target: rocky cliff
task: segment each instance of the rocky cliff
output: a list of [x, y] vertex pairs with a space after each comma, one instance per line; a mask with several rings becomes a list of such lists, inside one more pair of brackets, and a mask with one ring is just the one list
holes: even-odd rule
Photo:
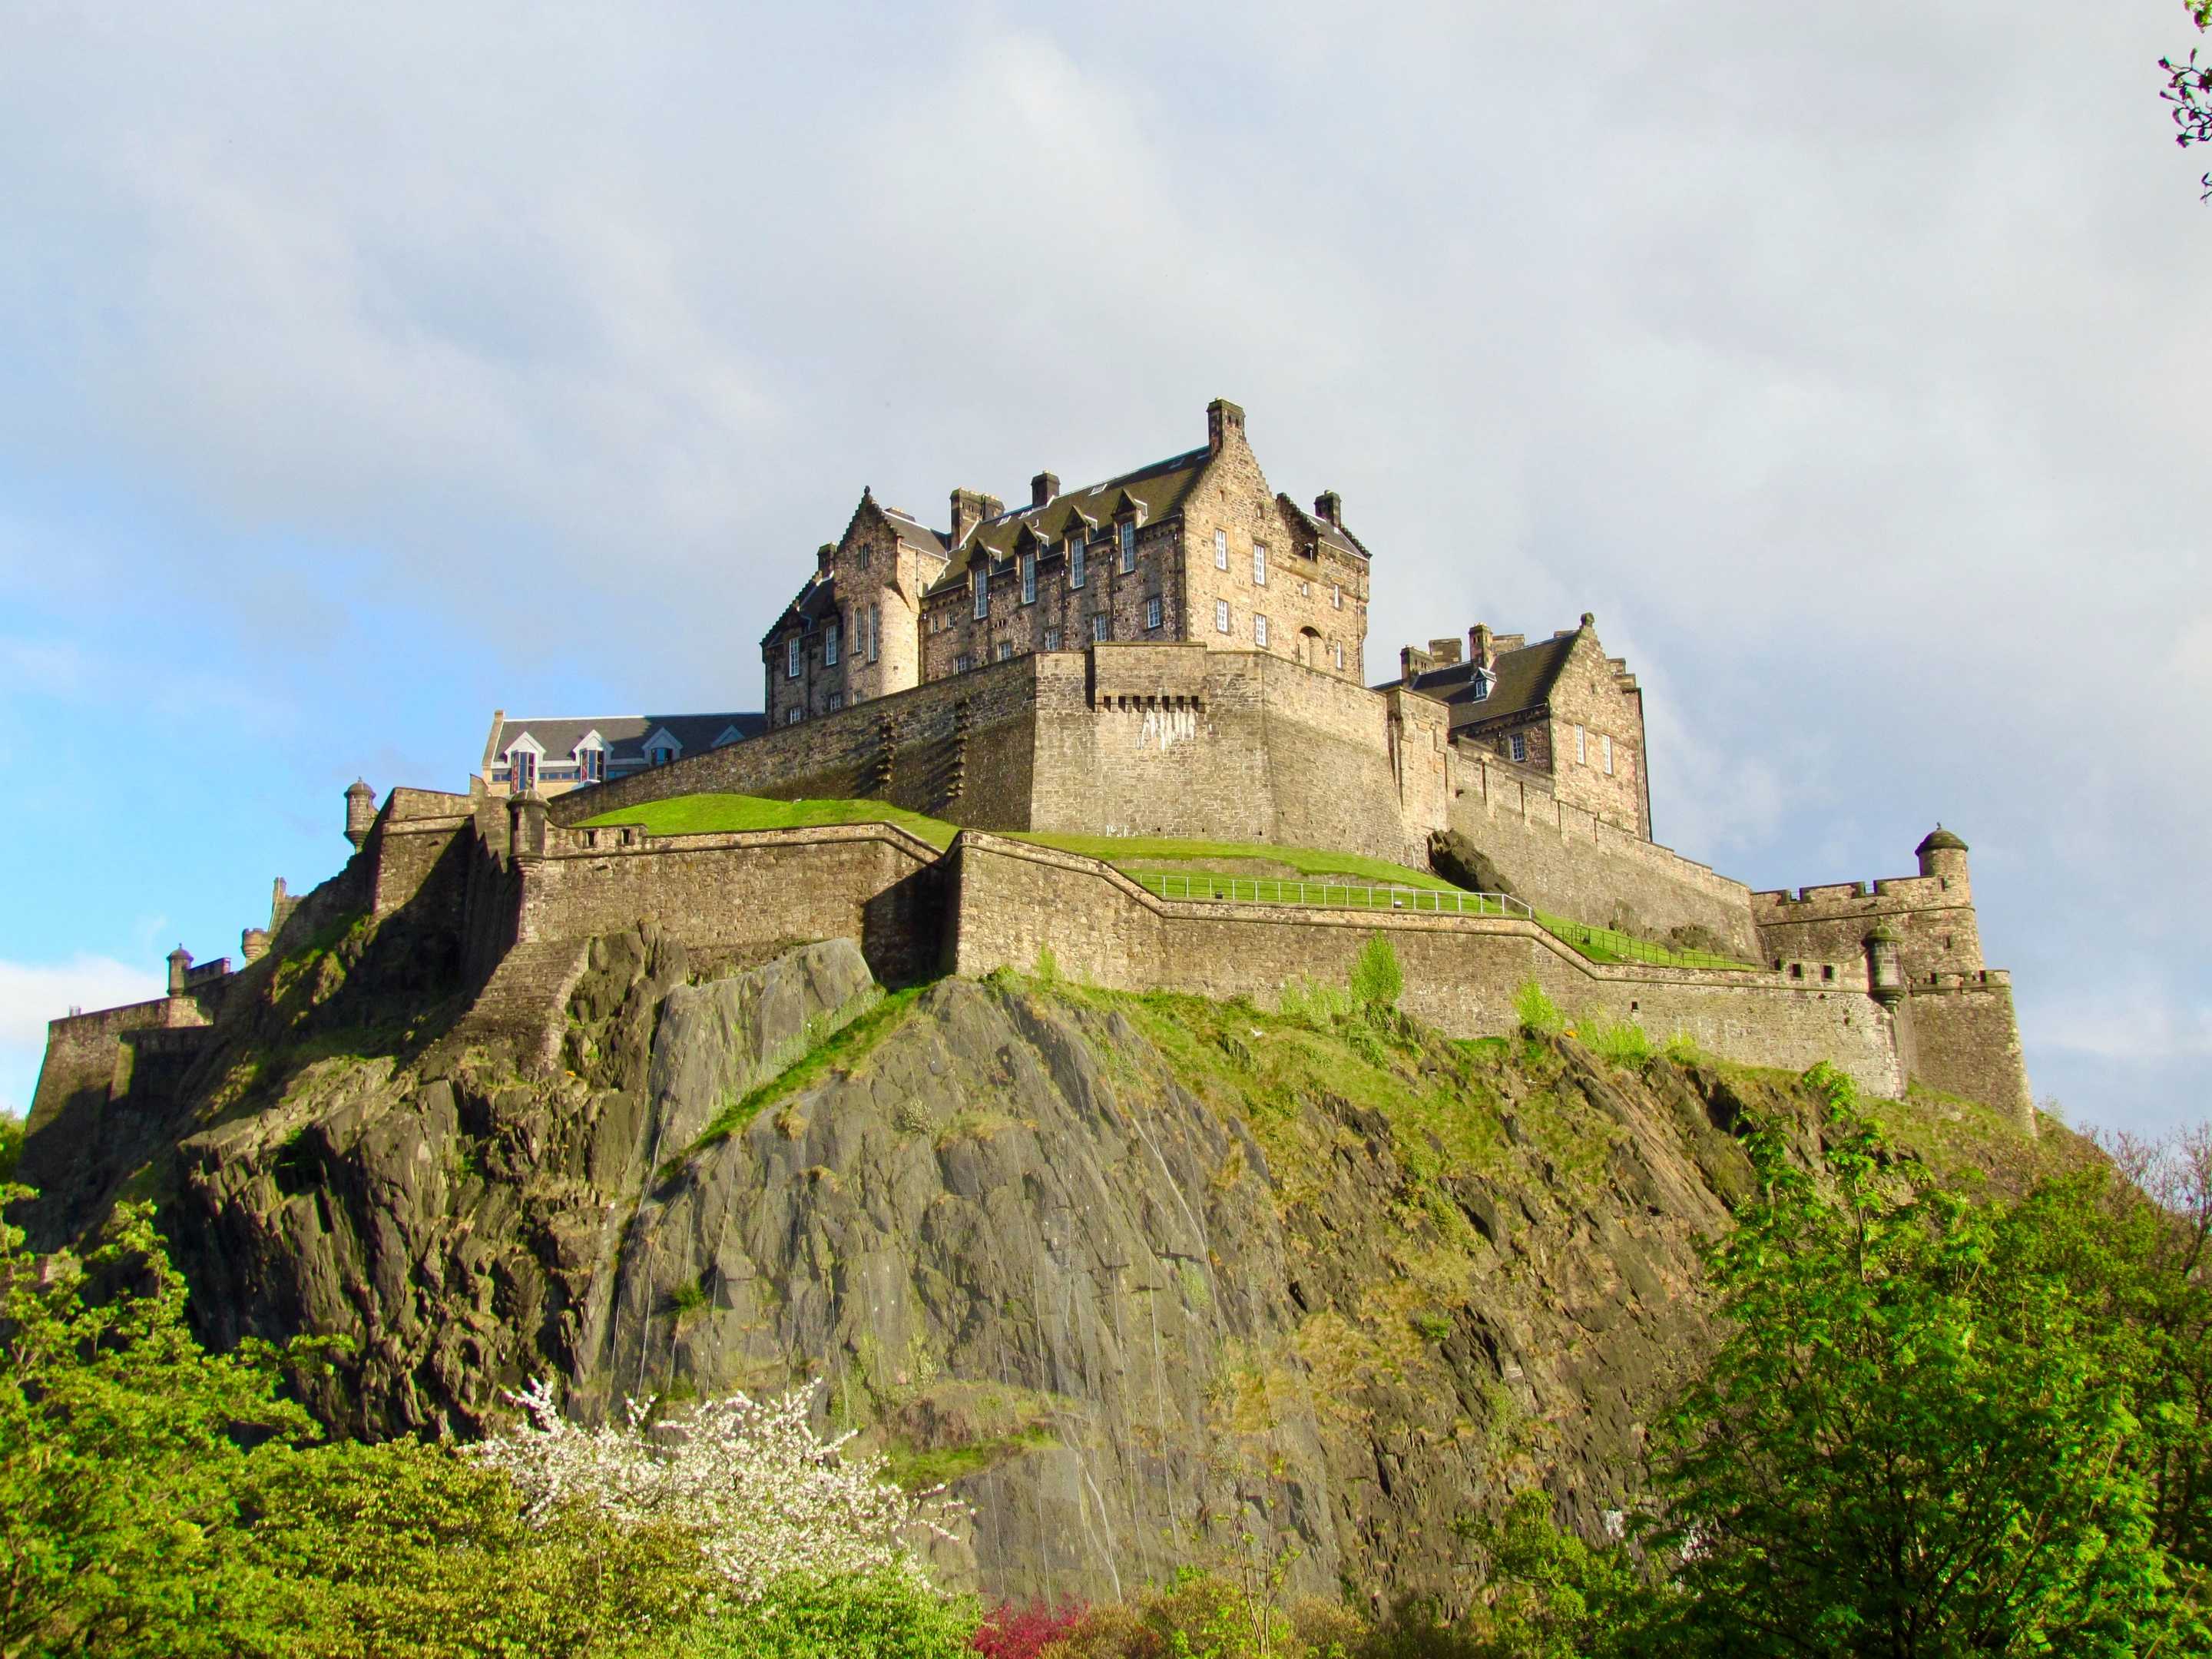
[[[1446, 1587], [1457, 1521], [1515, 1484], [1544, 1482], [1574, 1522], [1595, 1533], [1632, 1499], [1646, 1423], [1705, 1343], [1696, 1253], [1750, 1179], [1733, 1132], [1753, 1114], [1817, 1133], [1808, 1097], [1788, 1078], [1697, 1063], [1606, 1064], [1572, 1036], [1454, 1044], [1393, 1014], [1279, 1016], [1190, 998], [1114, 994], [1045, 979], [945, 980], [886, 994], [842, 939], [707, 978], [650, 927], [518, 956], [472, 1000], [424, 968], [405, 939], [359, 921], [255, 974], [173, 1092], [33, 1138], [25, 1172], [46, 1189], [33, 1221], [51, 1240], [83, 1231], [124, 1192], [155, 1195], [210, 1341], [312, 1329], [354, 1338], [351, 1358], [312, 1391], [325, 1417], [353, 1433], [474, 1432], [504, 1413], [501, 1389], [550, 1370], [586, 1414], [633, 1395], [775, 1389], [812, 1379], [826, 1417], [862, 1427], [912, 1482], [949, 1480], [974, 1509], [965, 1547], [942, 1564], [993, 1593], [1110, 1597], [1188, 1561], [1295, 1550], [1294, 1579], [1382, 1601]], [[1914, 1101], [1893, 1122], [1929, 1158], [1989, 1164], [2009, 1179], [2062, 1146], [2023, 1141], [1978, 1107]]]

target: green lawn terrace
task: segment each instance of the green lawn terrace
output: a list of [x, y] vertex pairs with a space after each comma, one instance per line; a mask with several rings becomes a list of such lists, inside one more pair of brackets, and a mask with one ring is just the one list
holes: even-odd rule
[[[1120, 837], [1044, 832], [994, 832], [1107, 863], [1154, 894], [1166, 898], [1486, 915], [1524, 915], [1594, 962], [1752, 971], [1753, 965], [1710, 953], [1675, 950], [1613, 930], [1531, 909], [1517, 900], [1468, 893], [1431, 872], [1356, 854], [1272, 844], [1145, 836]], [[638, 825], [654, 836], [712, 834], [869, 823], [893, 824], [942, 851], [950, 847], [958, 825], [868, 798], [778, 799], [731, 793], [701, 793], [656, 800], [586, 818], [579, 827]]]

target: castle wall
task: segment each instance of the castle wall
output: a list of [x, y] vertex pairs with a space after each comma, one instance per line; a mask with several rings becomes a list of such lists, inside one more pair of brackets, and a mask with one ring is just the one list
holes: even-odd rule
[[1342, 986], [1365, 942], [1379, 932], [1390, 939], [1405, 973], [1404, 1008], [1455, 1036], [1473, 1036], [1510, 1030], [1519, 988], [1532, 978], [1571, 1018], [1632, 1019], [1660, 1039], [1680, 1030], [1718, 1056], [1795, 1070], [1829, 1060], [1872, 1093], [1895, 1097], [1905, 1083], [1891, 1015], [1864, 992], [1760, 971], [1729, 973], [1591, 963], [1527, 921], [1162, 901], [1097, 861], [970, 830], [955, 843], [950, 966], [969, 976], [1004, 966], [1031, 971], [1048, 950], [1062, 974], [1115, 989], [1166, 988], [1274, 1005], [1285, 982], [1302, 977]]
[[[1644, 757], [1640, 693], [1623, 687], [1626, 678], [1607, 658], [1590, 628], [1580, 631], [1547, 700], [1552, 715], [1547, 744], [1554, 793], [1563, 801], [1643, 836], [1650, 836], [1643, 773]], [[1613, 769], [1605, 769], [1607, 740], [1612, 743]]]
[[1860, 953], [1856, 942], [1847, 952], [1817, 950], [1765, 951], [1752, 927], [1751, 894], [1747, 887], [1559, 799], [1543, 783], [1520, 769], [1498, 765], [1479, 746], [1461, 743], [1453, 744], [1449, 827], [1463, 834], [1492, 860], [1516, 894], [1545, 911], [1635, 933], [1698, 927], [1720, 941], [1722, 951], [1748, 962], [1771, 961], [1778, 954], [1795, 959], [1844, 960]]
[[27, 1122], [27, 1132], [35, 1134], [65, 1110], [75, 1111], [107, 1102], [121, 1057], [120, 1041], [126, 1034], [167, 1027], [177, 1012], [167, 997], [50, 1020], [47, 1043]]
[[1765, 961], [1807, 954], [1837, 957], [1863, 951], [1866, 936], [1877, 923], [1885, 923], [1899, 935], [1900, 965], [1909, 986], [1933, 984], [1938, 975], [1978, 973], [1984, 965], [1970, 888], [1963, 878], [1932, 875], [1878, 879], [1870, 883], [1844, 883], [1751, 894], [1749, 902]]
[[466, 896], [466, 848], [465, 834], [473, 824], [475, 801], [469, 795], [399, 787], [392, 789], [363, 849], [370, 859], [369, 906], [378, 917], [418, 901], [418, 915], [441, 926], [459, 930]]
[[1917, 986], [1902, 1007], [1912, 1035], [1909, 1073], [1914, 1082], [2015, 1112], [2023, 1127], [2033, 1131], [2033, 1104], [2008, 974], [2001, 969], [1978, 973], [1938, 975], [1935, 982]]
[[890, 825], [856, 824], [714, 836], [647, 836], [634, 830], [549, 830], [544, 854], [525, 854], [514, 859], [520, 887], [516, 942], [581, 938], [624, 928], [649, 917], [698, 957], [718, 962], [761, 959], [797, 942], [842, 936], [857, 940], [878, 979], [906, 982], [937, 969], [941, 930], [936, 849]]

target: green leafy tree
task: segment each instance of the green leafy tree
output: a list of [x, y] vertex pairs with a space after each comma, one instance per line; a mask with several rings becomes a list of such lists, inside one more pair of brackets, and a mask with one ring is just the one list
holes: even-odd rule
[[[2159, 65], [2167, 76], [2167, 85], [2160, 96], [2172, 106], [2170, 112], [2178, 129], [2176, 142], [2182, 149], [2212, 142], [2212, 64], [2199, 65], [2194, 48], [2185, 59], [2161, 58]], [[2188, 0], [2185, 8], [2199, 31], [2212, 29], [2212, 0]], [[2212, 172], [2202, 178], [2206, 199], [2212, 199]]]
[[2104, 1328], [2105, 1299], [2036, 1246], [2049, 1221], [2033, 1206], [1978, 1206], [1923, 1182], [1898, 1193], [1900, 1173], [1875, 1127], [1853, 1120], [1848, 1082], [1816, 1067], [1832, 1103], [1823, 1182], [1790, 1163], [1777, 1136], [1755, 1134], [1750, 1145], [1765, 1186], [1710, 1261], [1729, 1334], [1671, 1424], [1673, 1455], [1661, 1483], [1668, 1516], [1657, 1540], [1680, 1554], [1680, 1643], [1735, 1655], [2131, 1654], [2206, 1651], [2205, 1630], [2192, 1608], [2187, 1567], [2160, 1543], [2158, 1481], [2143, 1459], [2142, 1390]]

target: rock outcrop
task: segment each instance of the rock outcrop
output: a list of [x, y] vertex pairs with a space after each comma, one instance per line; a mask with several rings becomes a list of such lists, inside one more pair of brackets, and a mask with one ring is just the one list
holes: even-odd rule
[[[541, 963], [534, 1028], [520, 990], [502, 994], [496, 1018], [401, 1017], [368, 980], [374, 939], [350, 936], [312, 967], [276, 972], [117, 1167], [79, 1170], [70, 1208], [46, 1212], [50, 1232], [91, 1225], [102, 1193], [155, 1192], [210, 1341], [308, 1330], [351, 1337], [351, 1356], [307, 1389], [322, 1415], [352, 1433], [475, 1432], [504, 1415], [503, 1389], [550, 1370], [587, 1415], [632, 1397], [817, 1385], [824, 1417], [862, 1428], [911, 1482], [949, 1480], [974, 1511], [963, 1549], [942, 1564], [993, 1594], [1110, 1597], [1188, 1561], [1291, 1553], [1297, 1583], [1387, 1600], [1449, 1589], [1456, 1521], [1519, 1483], [1548, 1485], [1563, 1514], [1594, 1534], [1632, 1502], [1646, 1425], [1705, 1342], [1696, 1254], [1750, 1178], [1732, 1131], [1747, 1114], [1818, 1132], [1790, 1079], [1695, 1065], [1607, 1066], [1571, 1039], [1450, 1043], [1391, 1014], [1295, 1019], [1187, 998], [1116, 995], [1042, 980], [943, 981], [886, 995], [848, 941], [831, 940], [699, 983], [683, 952], [645, 926]], [[2006, 1133], [1949, 1109], [1946, 1145]]]

